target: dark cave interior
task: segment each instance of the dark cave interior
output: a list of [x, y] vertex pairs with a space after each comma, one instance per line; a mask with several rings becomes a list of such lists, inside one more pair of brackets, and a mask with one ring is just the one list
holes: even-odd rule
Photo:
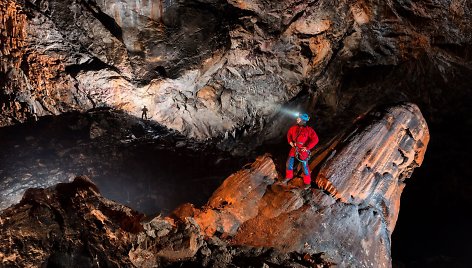
[[[10, 196], [8, 191], [37, 187], [46, 187], [61, 181], [66, 181], [77, 175], [89, 175], [98, 186], [104, 196], [129, 206], [149, 216], [168, 213], [181, 204], [189, 202], [201, 207], [226, 177], [240, 168], [258, 154], [268, 152], [272, 154], [280, 174], [284, 173], [286, 146], [284, 139], [276, 144], [265, 144], [247, 156], [237, 157], [202, 143], [188, 141], [155, 123], [141, 121], [121, 113], [106, 111], [98, 111], [85, 114], [71, 113], [56, 117], [47, 117], [35, 122], [0, 129], [0, 139], [2, 148], [0, 174], [4, 182], [2, 189], [2, 207]], [[472, 248], [468, 242], [471, 238], [466, 210], [472, 205], [470, 194], [472, 185], [468, 179], [472, 175], [468, 166], [471, 147], [469, 140], [472, 128], [472, 122], [466, 113], [451, 113], [444, 116], [440, 122], [429, 123], [432, 138], [422, 167], [418, 168], [406, 182], [407, 186], [402, 196], [400, 214], [392, 239], [392, 254], [395, 268], [404, 265], [430, 265], [434, 267], [450, 264], [462, 265], [465, 257]], [[102, 136], [90, 138], [90, 127], [95, 124], [106, 130]]]
[[[309, 123], [320, 135], [320, 146], [350, 126], [354, 120], [375, 106], [408, 101], [418, 105], [427, 121], [431, 137], [423, 164], [406, 181], [398, 220], [392, 236], [391, 253], [394, 267], [467, 267], [472, 235], [468, 213], [472, 205], [471, 137], [472, 133], [471, 51], [469, 17], [451, 8], [448, 12], [420, 1], [387, 1], [383, 4], [361, 1], [367, 11], [378, 14], [370, 23], [347, 27], [349, 20], [329, 1], [314, 1], [313, 10], [298, 10], [285, 26], [282, 19], [289, 7], [264, 1], [264, 8], [274, 7], [274, 14], [232, 5], [224, 1], [159, 1], [167, 5], [166, 16], [154, 21], [139, 15], [147, 23], [121, 26], [92, 1], [80, 1], [83, 13], [79, 20], [91, 15], [105, 29], [95, 35], [77, 26], [77, 21], [70, 19], [69, 3], [61, 1], [26, 1], [25, 21], [44, 17], [42, 22], [31, 28], [39, 30], [53, 26], [58, 35], [46, 33], [58, 47], [48, 51], [49, 44], [38, 33], [27, 54], [19, 48], [5, 46], [3, 34], [0, 46], [19, 54], [2, 55], [6, 67], [0, 66], [0, 119], [12, 125], [0, 128], [0, 210], [18, 202], [25, 189], [38, 187], [45, 188], [81, 175], [88, 175], [105, 197], [119, 202], [151, 217], [157, 214], [166, 215], [184, 202], [202, 206], [225, 179], [259, 155], [270, 153], [274, 158], [280, 178], [284, 171], [288, 146], [283, 136], [266, 141], [263, 130], [255, 128], [256, 123], [274, 119], [249, 112], [267, 92], [253, 95], [246, 89], [254, 85], [276, 89], [280, 84], [282, 98], [273, 100], [275, 104], [304, 106], [314, 119]], [[201, 141], [190, 139], [153, 121], [144, 121], [129, 114], [131, 110], [95, 109], [98, 104], [90, 96], [72, 95], [79, 85], [102, 98], [110, 97], [99, 90], [114, 83], [130, 82], [130, 87], [117, 91], [125, 100], [152, 82], [176, 81], [192, 68], [208, 70], [225, 53], [234, 53], [233, 58], [240, 57], [264, 71], [251, 73], [247, 65], [229, 61], [232, 69], [216, 74], [206, 85], [218, 92], [221, 103], [209, 109], [203, 104], [191, 112], [213, 110], [218, 117], [230, 112], [223, 109], [222, 92], [228, 93], [228, 100], [253, 98], [254, 106], [236, 107], [235, 136], [227, 147], [218, 145], [218, 138]], [[282, 36], [296, 20], [308, 19], [320, 10], [332, 17], [331, 28], [313, 35], [294, 31]], [[328, 43], [330, 53], [300, 79], [300, 63], [323, 51], [310, 50], [315, 43], [321, 47]], [[191, 100], [177, 88], [175, 96], [164, 96], [177, 107], [190, 106]], [[23, 33], [27, 23], [19, 19], [8, 21], [11, 33]], [[105, 70], [104, 81], [87, 84], [88, 80], [80, 81], [80, 74], [98, 79], [97, 73]], [[131, 51], [124, 44], [124, 34], [136, 38], [136, 50]], [[43, 116], [34, 122], [32, 103], [45, 109]], [[222, 149], [246, 142], [251, 145], [239, 147], [238, 156]], [[257, 79], [275, 71], [275, 76], [288, 76], [287, 80]], [[37, 87], [31, 90], [22, 81], [24, 75]], [[117, 43], [101, 44], [108, 35], [115, 37]], [[470, 2], [457, 1], [460, 9], [470, 8]], [[56, 16], [42, 9], [48, 2]], [[35, 58], [36, 48], [46, 61]], [[242, 137], [245, 131], [253, 131], [254, 136]], [[295, 95], [287, 94], [294, 88], [301, 88]], [[266, 142], [255, 149], [250, 147], [260, 141]], [[178, 108], [173, 119], [181, 119]], [[43, 72], [50, 77], [41, 82]], [[436, 1], [446, 6], [450, 1]], [[276, 65], [271, 60], [275, 58], [281, 60]], [[109, 77], [123, 77], [117, 82]], [[114, 104], [101, 103], [107, 108]], [[244, 81], [238, 85], [238, 76]], [[291, 85], [293, 76], [297, 82]], [[144, 98], [135, 102], [140, 105]]]

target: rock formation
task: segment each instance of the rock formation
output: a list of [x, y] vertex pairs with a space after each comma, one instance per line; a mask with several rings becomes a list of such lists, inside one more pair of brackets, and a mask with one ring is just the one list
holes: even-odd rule
[[[0, 255], [2, 267], [35, 267], [39, 265], [45, 265], [45, 267], [68, 267], [79, 264], [85, 267], [107, 266], [111, 267], [126, 266], [132, 266], [127, 255], [133, 239], [132, 234], [137, 233], [143, 230], [140, 221], [144, 216], [121, 205], [101, 197], [95, 185], [85, 178], [77, 178], [74, 182], [60, 184], [48, 189], [31, 189], [27, 191], [20, 203], [2, 212], [0, 221], [2, 232], [2, 249]], [[106, 258], [112, 253], [113, 258]]]
[[[279, 114], [281, 106], [308, 107], [309, 112], [316, 111], [324, 128], [333, 128], [336, 122], [344, 128], [356, 114], [366, 112], [372, 105], [397, 101], [413, 101], [429, 114], [446, 105], [451, 105], [471, 91], [466, 78], [470, 77], [471, 9], [469, 1], [439, 1], [431, 2], [391, 1], [281, 1], [273, 2], [254, 0], [203, 1], [199, 0], [173, 1], [111, 1], [5, 0], [0, 5], [0, 19], [2, 62], [0, 72], [0, 104], [2, 108], [0, 125], [8, 125], [49, 114], [55, 115], [72, 110], [83, 111], [93, 107], [106, 106], [124, 110], [138, 117], [143, 104], [149, 106], [152, 119], [189, 137], [233, 139], [250, 147], [278, 136], [287, 119]], [[452, 86], [456, 94], [446, 94]]]
[[324, 152], [325, 159], [318, 163], [319, 171], [316, 180], [319, 187], [330, 192], [333, 198], [319, 190], [308, 191], [292, 190], [274, 183], [277, 176], [273, 162], [267, 157], [260, 158], [252, 165], [228, 178], [209, 200], [207, 207], [200, 210], [182, 208], [182, 212], [176, 212], [182, 218], [192, 216], [207, 235], [214, 235], [216, 231], [226, 237], [231, 237], [232, 243], [255, 246], [274, 247], [283, 251], [303, 251], [313, 253], [325, 252], [336, 263], [343, 267], [349, 266], [362, 267], [389, 267], [391, 263], [390, 254], [390, 238], [398, 216], [400, 196], [405, 185], [404, 180], [410, 176], [413, 169], [422, 163], [429, 137], [427, 126], [418, 109], [415, 105], [406, 104], [371, 115], [375, 123], [363, 127], [357, 126], [352, 132], [345, 136], [333, 147]]
[[[198, 209], [189, 204], [177, 208], [168, 218], [158, 217], [143, 221], [143, 216], [123, 206], [101, 197], [96, 186], [85, 178], [77, 178], [74, 182], [45, 189], [29, 189], [20, 203], [3, 211], [0, 217], [0, 241], [4, 246], [0, 251], [2, 262], [5, 267], [26, 266], [41, 263], [51, 267], [80, 262], [86, 267], [116, 266], [131, 266], [146, 267], [179, 265], [213, 267], [258, 265], [263, 267], [282, 265], [286, 267], [391, 267], [390, 238], [398, 215], [400, 195], [414, 168], [421, 165], [429, 138], [427, 125], [418, 108], [412, 104], [403, 104], [372, 113], [359, 120], [351, 130], [316, 152], [312, 162], [318, 188], [301, 189], [301, 178], [296, 178], [287, 185], [281, 184], [274, 164], [269, 155], [259, 157], [255, 162], [227, 178], [209, 200], [206, 206]], [[34, 229], [41, 225], [40, 232]]]
[[[401, 175], [399, 166], [421, 162], [421, 156], [408, 155], [403, 148], [421, 135], [406, 129], [403, 143], [391, 157], [398, 169], [389, 166], [389, 158], [375, 158], [369, 151], [368, 136], [345, 137], [340, 135], [357, 117], [377, 105], [405, 102], [417, 103], [435, 133], [436, 150], [430, 160], [432, 171], [423, 173], [421, 182], [409, 194], [425, 202], [413, 202], [411, 215], [417, 215], [417, 226], [404, 220], [410, 231], [402, 236], [411, 237], [421, 225], [430, 225], [421, 230], [423, 240], [431, 239], [429, 233], [445, 226], [458, 231], [437, 236], [449, 241], [450, 237], [460, 237], [461, 243], [441, 243], [447, 250], [446, 255], [468, 254], [470, 247], [462, 246], [471, 239], [461, 234], [468, 230], [465, 224], [460, 228], [448, 220], [471, 205], [468, 160], [472, 87], [469, 82], [472, 75], [472, 2], [467, 0], [446, 0], [424, 1], [398, 0], [375, 1], [369, 0], [302, 0], [272, 1], [250, 0], [174, 0], [138, 1], [120, 0], [1, 0], [0, 8], [0, 127], [15, 125], [22, 129], [24, 122], [34, 123], [38, 118], [60, 120], [67, 119], [71, 111], [83, 112], [105, 107], [139, 118], [142, 106], [147, 105], [152, 122], [176, 130], [186, 138], [193, 137], [246, 157], [250, 150], [267, 141], [280, 141], [291, 118], [284, 115], [284, 109], [304, 110], [312, 115], [323, 143], [333, 140], [317, 152], [312, 164], [320, 186], [343, 202], [380, 212], [390, 234], [397, 219], [399, 204], [395, 202], [403, 184], [393, 187], [393, 178], [410, 176], [406, 170]], [[115, 178], [121, 183], [123, 178], [110, 175], [109, 170], [122, 171], [127, 159], [139, 156], [139, 150], [128, 150], [140, 142], [121, 143], [140, 135], [150, 135], [142, 122], [124, 136], [104, 142], [114, 132], [105, 126], [126, 126], [134, 120], [109, 118], [65, 125], [86, 136], [71, 142], [34, 134], [7, 140], [0, 134], [0, 195], [0, 209], [18, 201], [27, 187], [44, 187], [71, 180], [78, 174], [90, 174], [106, 197], [110, 189], [121, 198], [126, 195], [120, 188], [102, 188], [103, 178]], [[192, 147], [191, 143], [180, 135], [166, 140], [152, 138], [150, 149]], [[162, 197], [141, 193], [135, 200], [136, 208], [144, 208], [143, 199], [163, 205]], [[435, 258], [445, 252], [426, 245], [421, 248], [424, 256]], [[351, 137], [366, 145], [358, 148], [343, 147]], [[388, 143], [397, 137], [386, 135], [381, 127], [379, 142]], [[346, 163], [345, 156], [355, 153], [367, 157]], [[448, 212], [443, 220], [436, 220], [436, 207]], [[353, 184], [346, 184], [346, 177], [368, 178]], [[436, 196], [445, 196], [451, 201], [445, 204]], [[358, 170], [354, 173], [340, 173], [339, 169]], [[445, 162], [451, 172], [439, 169]], [[334, 149], [338, 153], [327, 161]], [[213, 187], [197, 189], [211, 192]]]

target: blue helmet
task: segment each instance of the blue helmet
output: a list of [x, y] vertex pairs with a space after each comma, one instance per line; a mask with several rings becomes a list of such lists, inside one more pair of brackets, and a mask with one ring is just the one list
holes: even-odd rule
[[303, 114], [299, 114], [298, 118], [299, 118], [304, 121], [306, 122], [309, 121], [310, 117], [309, 118], [308, 114], [304, 113]]

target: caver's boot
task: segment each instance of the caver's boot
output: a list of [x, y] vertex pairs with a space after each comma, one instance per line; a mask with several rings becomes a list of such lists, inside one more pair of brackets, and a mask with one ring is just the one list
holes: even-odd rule
[[311, 187], [311, 175], [304, 175], [303, 177], [303, 181], [305, 185], [305, 189], [307, 189]]
[[293, 170], [288, 170], [287, 168], [286, 173], [286, 175], [284, 180], [282, 180], [283, 185], [284, 184], [287, 184], [293, 177]]

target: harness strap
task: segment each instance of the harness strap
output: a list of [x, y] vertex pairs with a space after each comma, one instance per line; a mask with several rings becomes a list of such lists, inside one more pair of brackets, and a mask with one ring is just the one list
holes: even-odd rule
[[[308, 149], [308, 156], [306, 160], [302, 160], [298, 158], [299, 153], [298, 150], [299, 150], [298, 146], [295, 146], [295, 158], [299, 161], [303, 163], [304, 163], [308, 162], [311, 156], [311, 153]], [[298, 138], [300, 135], [302, 130], [306, 127], [305, 125], [301, 126], [299, 124], [297, 134], [295, 138], [295, 141], [291, 141], [295, 144], [299, 144], [302, 145], [305, 143], [303, 142], [297, 142]]]
[[303, 163], [308, 162], [311, 157], [311, 151], [309, 150], [307, 150], [308, 154], [308, 158], [307, 156], [306, 160], [303, 160], [299, 159], [298, 155], [299, 155], [298, 147], [295, 147], [295, 157], [298, 161], [303, 162]]

